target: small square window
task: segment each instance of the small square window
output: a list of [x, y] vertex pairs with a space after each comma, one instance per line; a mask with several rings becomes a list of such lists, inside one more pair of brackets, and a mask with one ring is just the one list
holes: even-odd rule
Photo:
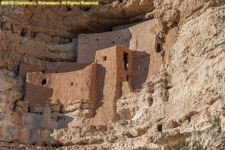
[[42, 85], [46, 85], [47, 84], [47, 80], [45, 79], [42, 80]]
[[107, 57], [105, 55], [103, 58], [103, 61], [106, 61], [107, 59]]

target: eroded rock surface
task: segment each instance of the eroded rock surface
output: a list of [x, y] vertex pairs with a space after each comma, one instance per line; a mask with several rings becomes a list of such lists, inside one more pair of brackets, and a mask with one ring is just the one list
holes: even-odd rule
[[[113, 1], [101, 0], [99, 6], [83, 7], [28, 7], [22, 6], [18, 7], [0, 6], [0, 20], [1, 24], [0, 37], [0, 134], [0, 149], [57, 149], [61, 150], [78, 149], [116, 149], [131, 149], [135, 150], [144, 149], [224, 149], [225, 137], [225, 10], [224, 0], [149, 0]], [[24, 100], [26, 80], [24, 75], [19, 74], [21, 64], [27, 64], [31, 71], [36, 71], [44, 73], [59, 73], [60, 64], [75, 62], [77, 57], [79, 34], [108, 31], [112, 30], [113, 26], [121, 25], [153, 18], [159, 22], [159, 29], [157, 35], [162, 42], [164, 51], [159, 54], [160, 65], [156, 64], [150, 69], [159, 70], [146, 81], [140, 89], [125, 95], [116, 100], [116, 106], [117, 120], [109, 125], [96, 125], [82, 126], [90, 116], [88, 103], [82, 100], [68, 106], [46, 103], [42, 106], [32, 106], [28, 101]], [[149, 40], [141, 37], [137, 40]]]

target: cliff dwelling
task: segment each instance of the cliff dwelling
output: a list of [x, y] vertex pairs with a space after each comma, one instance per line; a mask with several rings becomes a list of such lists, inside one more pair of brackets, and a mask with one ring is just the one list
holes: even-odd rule
[[[24, 5], [13, 5], [13, 0], [9, 2], [0, 0], [0, 150], [154, 150], [225, 150], [225, 29], [225, 0], [97, 0], [99, 5], [80, 5], [67, 1], [60, 1], [56, 0], [59, 5]], [[28, 1], [34, 4], [38, 1]]]
[[[122, 46], [116, 46], [98, 51], [96, 53], [95, 61], [91, 64], [87, 66], [83, 69], [69, 72], [59, 73], [49, 73], [35, 72], [27, 73], [26, 78], [27, 83], [25, 93], [25, 100], [29, 101], [31, 106], [34, 105], [43, 105], [43, 107], [46, 103], [55, 104], [59, 104], [65, 106], [71, 105], [79, 101], [83, 101], [87, 102], [90, 106], [90, 115], [92, 124], [106, 124], [111, 122], [116, 119], [116, 115], [115, 104], [116, 100], [123, 95], [133, 91], [131, 85], [129, 78], [132, 78], [133, 73], [132, 66], [132, 51]], [[98, 106], [100, 101], [103, 103], [102, 106]]]
[[[47, 69], [41, 72], [39, 68], [32, 68], [25, 64], [21, 64], [19, 74], [24, 77], [26, 76], [26, 80], [25, 101], [29, 101], [31, 106], [41, 105], [42, 107], [47, 104], [54, 105], [69, 106], [81, 101], [88, 105], [90, 121], [86, 124], [99, 125], [105, 125], [117, 121], [116, 106], [116, 100], [122, 96], [139, 90], [141, 89], [143, 83], [155, 73], [159, 70], [159, 66], [153, 66], [152, 58], [156, 64], [162, 63], [161, 55], [156, 53], [162, 51], [161, 42], [157, 35], [151, 32], [157, 29], [157, 20], [153, 20], [138, 24], [137, 24], [129, 28], [103, 33], [83, 35], [79, 36], [78, 41], [78, 51], [77, 62], [71, 63], [65, 62], [59, 63], [55, 72]], [[129, 41], [138, 41], [138, 36], [142, 36], [145, 32], [149, 32], [147, 44], [139, 42], [143, 46], [136, 45], [134, 50], [129, 49], [124, 46], [116, 46], [120, 44], [130, 47]], [[138, 28], [147, 24], [152, 25], [144, 31], [138, 32]], [[97, 44], [91, 43], [93, 42], [97, 42]], [[125, 41], [121, 40], [122, 37]], [[134, 39], [131, 37], [137, 37]], [[118, 38], [118, 41], [114, 38]], [[108, 45], [106, 41], [109, 41]], [[82, 41], [85, 40], [89, 42]]]

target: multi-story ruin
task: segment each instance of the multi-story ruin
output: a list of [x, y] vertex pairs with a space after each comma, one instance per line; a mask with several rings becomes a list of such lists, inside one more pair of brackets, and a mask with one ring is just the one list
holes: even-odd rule
[[102, 50], [96, 52], [96, 57], [94, 63], [87, 66], [83, 69], [69, 72], [59, 73], [52, 73], [32, 72], [27, 74], [26, 79], [27, 82], [26, 87], [26, 95], [25, 100], [29, 101], [33, 105], [45, 105], [46, 103], [55, 104], [70, 105], [75, 103], [79, 101], [87, 102], [90, 106], [91, 111], [96, 114], [91, 115], [96, 122], [101, 124], [105, 124], [112, 121], [116, 119], [115, 108], [115, 100], [119, 98], [122, 94], [129, 93], [132, 89], [130, 82], [132, 75], [132, 51], [124, 47], [120, 46], [116, 46]]
[[[122, 25], [121, 27], [116, 27], [117, 30], [111, 32], [99, 33], [84, 35], [79, 35], [78, 46], [78, 51], [77, 62], [72, 63], [64, 62], [58, 64], [56, 71], [48, 70], [41, 70], [38, 68], [33, 68], [21, 63], [19, 75], [26, 77], [26, 81], [25, 100], [30, 102], [30, 106], [45, 106], [46, 104], [68, 106], [80, 102], [87, 104], [89, 112], [89, 124], [107, 124], [113, 122], [117, 119], [116, 108], [116, 100], [123, 95], [139, 90], [148, 78], [159, 71], [159, 68], [165, 56], [165, 52], [162, 48], [162, 42], [156, 33], [158, 27], [157, 20], [153, 20], [138, 24], [124, 30]], [[142, 36], [146, 36], [145, 40], [139, 40]], [[114, 45], [126, 45], [124, 46], [112, 46]], [[125, 46], [132, 48], [130, 49], [126, 48]]]

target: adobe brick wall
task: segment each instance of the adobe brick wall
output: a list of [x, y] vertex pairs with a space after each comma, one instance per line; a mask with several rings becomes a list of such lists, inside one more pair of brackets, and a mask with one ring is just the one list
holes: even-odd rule
[[[96, 64], [94, 63], [85, 68], [85, 69], [77, 71], [65, 73], [50, 73], [44, 74], [39, 72], [29, 73], [27, 75], [27, 85], [31, 84], [39, 87], [48, 88], [52, 89], [52, 95], [49, 99], [50, 103], [54, 104], [58, 104], [69, 105], [81, 100], [90, 102], [92, 108], [93, 107], [94, 107], [96, 99]], [[33, 95], [32, 94], [32, 93], [41, 94], [44, 92], [40, 93], [40, 90], [36, 90], [36, 88], [31, 88], [31, 90], [26, 89], [26, 95]], [[32, 103], [34, 101], [30, 99], [35, 99], [35, 95], [29, 98], [26, 96], [24, 100], [28, 100]], [[43, 104], [42, 102], [39, 104]]]
[[22, 77], [26, 77], [26, 75], [27, 73], [36, 72], [50, 73], [54, 73], [57, 72], [58, 63], [56, 62], [52, 62], [50, 63], [46, 63], [44, 66], [40, 67], [37, 63], [34, 67], [34, 65], [30, 66], [32, 65], [25, 63], [20, 64], [19, 69], [18, 75]]
[[[132, 75], [132, 51], [131, 51], [125, 47], [121, 46], [116, 46], [105, 49], [96, 52], [96, 56], [95, 61], [98, 65], [97, 74], [97, 104], [95, 109], [95, 113], [93, 117], [90, 122], [91, 125], [103, 125], [111, 123], [115, 121], [116, 121], [117, 117], [116, 110], [116, 99], [120, 97], [124, 92], [122, 90], [122, 82], [127, 80], [126, 79], [127, 75]], [[130, 57], [129, 58], [129, 64], [128, 71], [125, 71], [124, 68], [123, 54], [124, 52], [128, 53]]]
[[80, 63], [91, 63], [94, 61], [95, 57], [95, 52], [99, 50], [103, 49], [117, 45], [121, 45], [125, 46], [134, 51], [144, 51], [150, 54], [155, 53], [156, 43], [157, 37], [157, 33], [160, 29], [159, 23], [157, 19], [153, 19], [153, 20], [146, 21], [135, 25], [130, 27], [130, 28], [120, 30], [109, 32], [100, 33], [88, 34], [80, 34], [78, 37], [78, 55], [77, 62]]
[[58, 73], [69, 72], [75, 71], [83, 69], [87, 66], [91, 64], [89, 63], [83, 63], [69, 62], [62, 62], [58, 64], [58, 69], [57, 71]]
[[[145, 61], [142, 60], [140, 54], [133, 56], [138, 58], [134, 60], [137, 65], [133, 68], [142, 68], [134, 72], [133, 79], [139, 79], [137, 80], [133, 80], [131, 84], [134, 89], [140, 89], [142, 84], [153, 75], [158, 74], [161, 64], [163, 60], [162, 54], [156, 52], [158, 42], [159, 43], [163, 42], [158, 38], [157, 34], [161, 29], [160, 25], [157, 19], [153, 19], [151, 20], [136, 24], [126, 29], [109, 32], [90, 34], [82, 34], [78, 36], [78, 54], [77, 63], [92, 63], [94, 60], [96, 51], [116, 45], [123, 45], [127, 47], [133, 51], [144, 52], [147, 54], [144, 57]], [[137, 77], [141, 75], [144, 77], [139, 78]]]
[[93, 63], [95, 59], [95, 57], [96, 51], [107, 48], [117, 45], [123, 45], [127, 47], [129, 47], [129, 42], [131, 38], [131, 33], [130, 35], [129, 29], [123, 29], [125, 30], [121, 30], [110, 32], [99, 33], [89, 34], [82, 34], [78, 35], [78, 53], [77, 62], [80, 63]]
[[56, 65], [56, 70], [54, 71], [49, 69], [45, 69], [43, 70], [37, 67], [31, 66], [27, 64], [24, 64], [24, 63], [20, 65], [19, 70], [19, 76], [23, 77], [27, 77], [26, 76], [27, 73], [36, 72], [53, 73], [59, 73], [75, 71], [83, 69], [91, 63], [84, 63], [68, 62], [60, 62], [58, 63], [52, 63], [52, 65]]
[[29, 101], [30, 102], [30, 106], [34, 106], [39, 105], [43, 106], [47, 103], [50, 102], [50, 98], [51, 98], [53, 93], [53, 89], [52, 88], [44, 87], [39, 85], [29, 84], [31, 83], [26, 83], [25, 92], [26, 90], [25, 95], [25, 100]]
[[40, 72], [43, 71], [39, 68], [37, 67], [32, 67], [26, 64], [21, 64], [19, 68], [19, 76], [24, 77], [26, 77], [26, 74], [30, 72]]
[[155, 41], [158, 33], [157, 33], [160, 29], [159, 23], [157, 19], [153, 19], [153, 20], [146, 21], [138, 24], [129, 28], [130, 34], [131, 32], [132, 37], [130, 41], [129, 48], [130, 49], [134, 51], [143, 51], [148, 53], [151, 54], [155, 52]]
[[[98, 71], [99, 70], [101, 74], [97, 74], [97, 84], [96, 82], [97, 88], [97, 101], [98, 101], [95, 109], [96, 113], [93, 117], [90, 122], [91, 125], [100, 125], [109, 123], [113, 122], [116, 118], [115, 109], [116, 88], [117, 78], [117, 67], [116, 60], [117, 62], [116, 51], [116, 47], [109, 47], [111, 48], [104, 49], [96, 52], [96, 56], [95, 61], [99, 66]], [[103, 85], [103, 87], [99, 87]]]
[[[116, 60], [117, 66], [117, 92], [116, 99], [122, 96], [123, 91], [122, 90], [122, 82], [127, 81], [130, 83], [131, 80], [133, 76], [132, 77], [133, 73], [133, 58], [132, 51], [127, 48], [123, 46], [121, 46], [116, 48], [117, 62]], [[128, 62], [126, 66], [126, 70], [125, 71], [124, 57], [124, 53], [126, 53], [127, 54]]]
[[[147, 61], [145, 62], [140, 59], [136, 60], [138, 59], [135, 58], [136, 62], [134, 63], [138, 64], [142, 64], [146, 69], [147, 64], [149, 66], [147, 70], [148, 70], [148, 74], [146, 79], [150, 79], [152, 75], [154, 75], [158, 73], [161, 65], [162, 59], [162, 58], [161, 54], [156, 52], [157, 44], [157, 43], [161, 43], [163, 42], [159, 39], [157, 34], [160, 29], [160, 25], [157, 19], [153, 19], [136, 25], [130, 28], [130, 31], [132, 35], [132, 38], [130, 42], [130, 46], [129, 49], [141, 52], [145, 52], [148, 54], [145, 59], [149, 59], [151, 61]], [[150, 56], [150, 58], [147, 57]], [[140, 63], [139, 61], [137, 60], [140, 60]]]
[[148, 77], [150, 67], [149, 69], [150, 61], [150, 54], [149, 54], [145, 52], [134, 51], [132, 52], [133, 58], [133, 66], [132, 64], [133, 71], [131, 81], [131, 85], [134, 90], [137, 90], [142, 88], [142, 84], [145, 83]]

